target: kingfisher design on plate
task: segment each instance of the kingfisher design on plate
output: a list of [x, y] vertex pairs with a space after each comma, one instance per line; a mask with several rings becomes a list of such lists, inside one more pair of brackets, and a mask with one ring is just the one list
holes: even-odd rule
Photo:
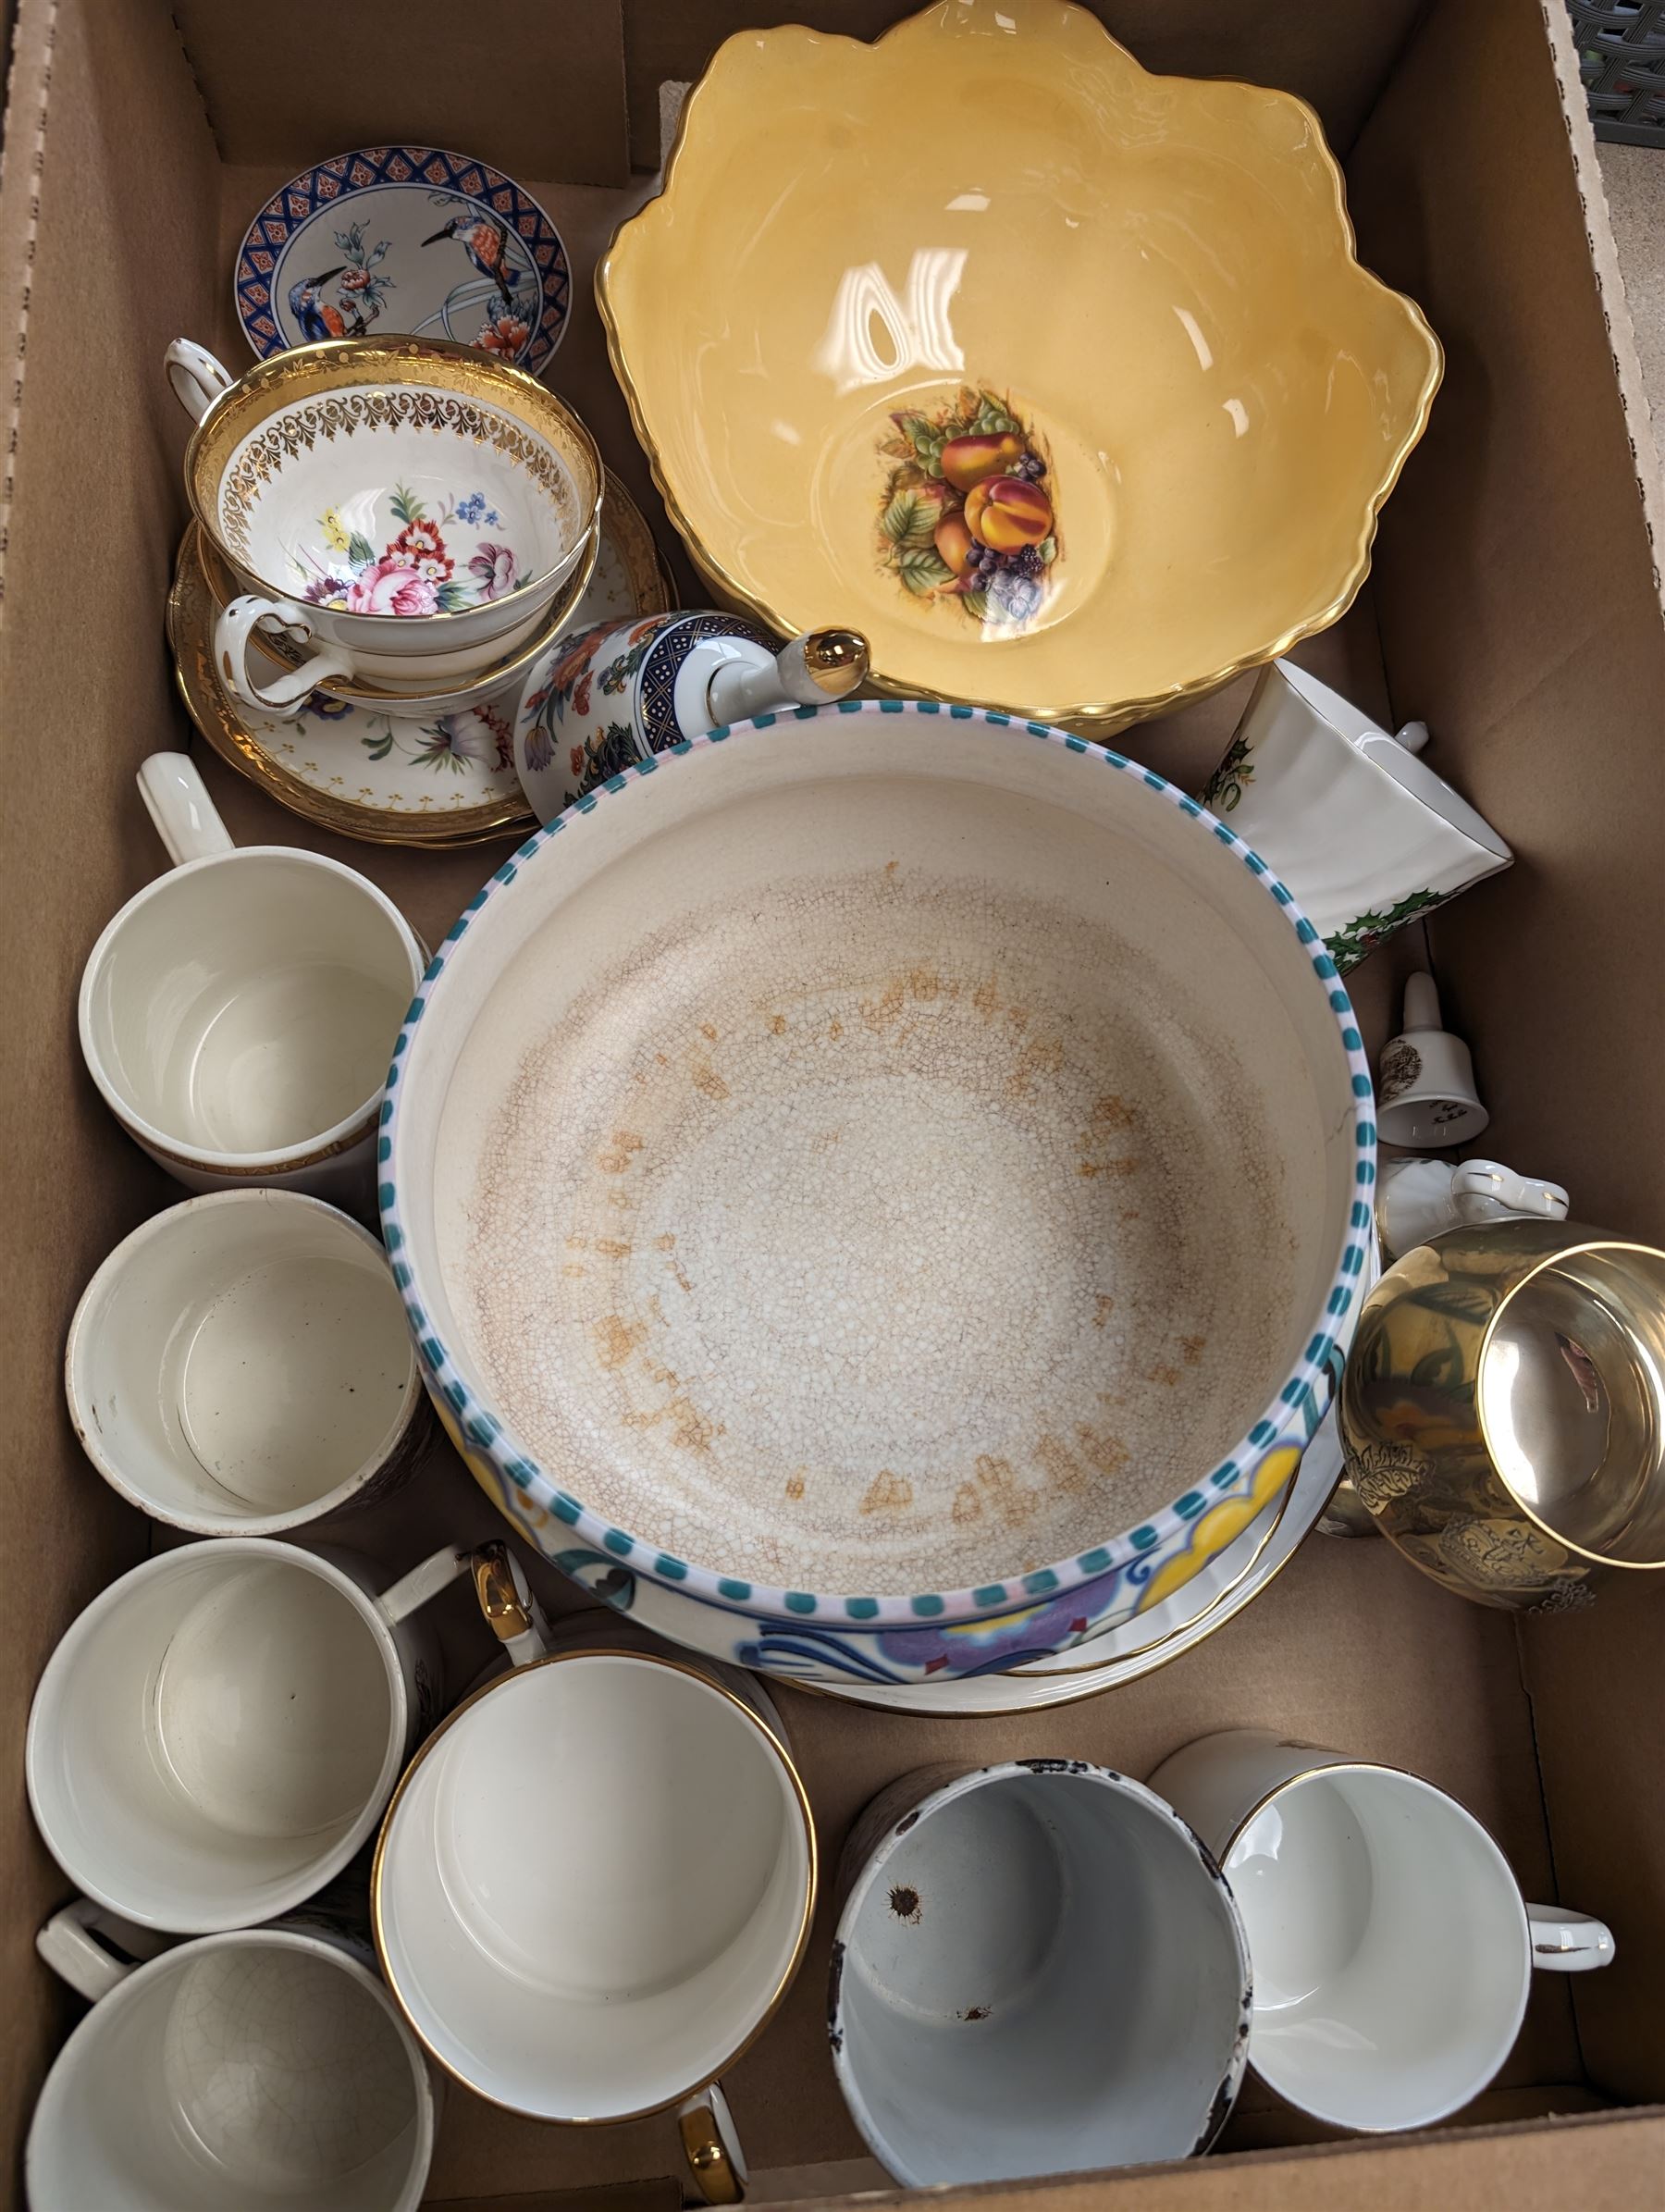
[[376, 332], [440, 337], [488, 350], [536, 375], [546, 367], [564, 332], [570, 306], [571, 271], [564, 245], [546, 211], [515, 181], [486, 163], [436, 149], [386, 145], [345, 153], [293, 179], [255, 215], [237, 256], [235, 291], [240, 320], [254, 352], [262, 357], [315, 340]]

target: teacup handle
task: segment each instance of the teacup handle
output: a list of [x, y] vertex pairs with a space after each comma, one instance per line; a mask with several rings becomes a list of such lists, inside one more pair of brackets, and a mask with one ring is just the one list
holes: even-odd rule
[[325, 680], [353, 673], [352, 658], [341, 649], [327, 645], [318, 648], [301, 665], [263, 685], [256, 680], [250, 665], [250, 647], [259, 630], [282, 631], [297, 643], [309, 643], [314, 636], [313, 624], [300, 602], [243, 594], [231, 601], [218, 615], [215, 630], [215, 662], [220, 680], [243, 705], [282, 715], [303, 702]]
[[142, 1963], [156, 1956], [178, 1940], [156, 1931], [141, 1928], [107, 1913], [91, 1899], [80, 1897], [53, 1915], [36, 1934], [36, 1950], [44, 1962], [81, 1996], [93, 2004], [109, 1994]]
[[177, 866], [233, 850], [233, 843], [193, 761], [184, 752], [164, 751], [148, 756], [142, 763], [137, 777], [141, 797], [173, 865]]
[[709, 2206], [731, 2206], [745, 2202], [749, 2174], [725, 2095], [718, 2082], [712, 2082], [685, 2099], [676, 2113], [684, 2153], [699, 2200]]
[[201, 346], [183, 338], [171, 341], [164, 355], [165, 371], [174, 394], [193, 422], [200, 422], [212, 404], [233, 382], [232, 377], [216, 357]]
[[435, 1551], [371, 1600], [388, 1625], [396, 1625], [426, 1605], [442, 1590], [469, 1569], [474, 1554], [470, 1548], [452, 1545]]
[[1616, 1954], [1615, 1940], [1609, 1927], [1596, 1918], [1529, 1902], [1526, 1906], [1534, 1968], [1564, 1972], [1581, 1972], [1610, 1965]]
[[522, 1568], [505, 1542], [495, 1541], [477, 1547], [470, 1556], [475, 1593], [483, 1616], [503, 1647], [513, 1667], [524, 1666], [549, 1654], [549, 1625], [531, 1591]]

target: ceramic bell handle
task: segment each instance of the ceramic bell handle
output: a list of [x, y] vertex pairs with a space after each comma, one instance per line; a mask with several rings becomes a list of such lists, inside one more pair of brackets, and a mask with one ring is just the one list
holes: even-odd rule
[[109, 1914], [83, 1897], [54, 1914], [36, 1935], [36, 1951], [53, 1971], [92, 2004], [110, 1993], [140, 1965], [170, 1946], [179, 1939], [135, 1926]]
[[137, 778], [142, 799], [174, 866], [233, 850], [233, 843], [192, 760], [183, 752], [165, 751], [150, 755], [141, 765]]
[[222, 364], [207, 350], [187, 340], [178, 338], [168, 345], [164, 357], [165, 371], [174, 394], [193, 423], [200, 422], [215, 402], [235, 380]]
[[1616, 1954], [1615, 1939], [1607, 1925], [1597, 1919], [1555, 1908], [1528, 1903], [1526, 1908], [1532, 1947], [1532, 1963], [1535, 1968], [1565, 1972], [1581, 1972], [1610, 1965]]
[[708, 698], [713, 725], [739, 722], [778, 708], [784, 702], [816, 707], [850, 695], [866, 679], [870, 662], [869, 641], [857, 631], [827, 629], [803, 634], [782, 649], [773, 661], [752, 666], [740, 660], [720, 665], [711, 679]]
[[1402, 1031], [1407, 1033], [1417, 1031], [1441, 1032], [1441, 1010], [1437, 987], [1433, 976], [1425, 971], [1412, 972], [1406, 982], [1403, 1003]]
[[215, 628], [215, 661], [220, 680], [240, 702], [251, 708], [284, 716], [301, 704], [327, 679], [353, 673], [352, 658], [339, 647], [320, 646], [302, 664], [264, 684], [255, 678], [250, 661], [250, 649], [259, 632], [282, 633], [299, 644], [310, 643], [315, 634], [310, 619], [301, 603], [244, 594], [232, 600], [219, 614]]
[[688, 2168], [701, 2201], [709, 2206], [733, 2206], [745, 2201], [748, 2172], [725, 2095], [719, 2082], [713, 2082], [684, 2101], [676, 2115]]
[[524, 1571], [505, 1542], [495, 1541], [478, 1547], [469, 1555], [477, 1600], [484, 1617], [502, 1645], [513, 1667], [524, 1665], [549, 1655], [549, 1625], [529, 1588]]

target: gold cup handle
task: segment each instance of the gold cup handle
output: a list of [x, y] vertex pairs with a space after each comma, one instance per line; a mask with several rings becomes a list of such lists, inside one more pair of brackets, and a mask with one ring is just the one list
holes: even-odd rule
[[497, 1539], [475, 1548], [469, 1562], [475, 1593], [483, 1616], [516, 1667], [530, 1663], [549, 1654], [549, 1625], [529, 1588], [524, 1571], [505, 1542]]
[[731, 2206], [745, 2202], [747, 2179], [746, 2166], [725, 2095], [719, 2082], [713, 2082], [686, 2098], [677, 2109], [678, 2125], [696, 2195], [692, 2202], [711, 2206]]

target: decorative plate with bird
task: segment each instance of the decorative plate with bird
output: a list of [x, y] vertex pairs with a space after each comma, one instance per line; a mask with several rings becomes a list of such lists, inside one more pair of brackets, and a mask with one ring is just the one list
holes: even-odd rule
[[256, 213], [240, 248], [234, 275], [239, 318], [255, 354], [265, 357], [317, 339], [393, 333], [440, 337], [490, 350], [535, 375], [544, 371], [564, 332], [571, 302], [571, 270], [564, 244], [546, 210], [514, 180], [483, 161], [428, 147], [398, 145], [364, 148], [334, 157], [292, 179]]

